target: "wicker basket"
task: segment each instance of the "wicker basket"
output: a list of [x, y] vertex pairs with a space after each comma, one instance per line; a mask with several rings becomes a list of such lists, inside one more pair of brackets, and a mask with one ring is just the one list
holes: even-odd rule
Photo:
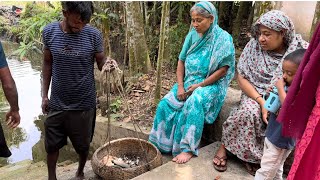
[[[147, 141], [141, 139], [133, 138], [123, 138], [114, 140], [109, 143], [107, 143], [101, 147], [96, 150], [92, 157], [91, 163], [93, 171], [98, 175], [104, 179], [110, 179], [110, 180], [114, 179], [118, 180], [131, 179], [148, 171], [162, 165], [162, 156], [160, 152], [154, 145]], [[109, 150], [109, 155], [117, 157], [121, 157], [125, 155], [128, 156], [133, 156], [131, 155], [142, 157], [141, 161], [144, 162], [142, 165], [130, 168], [122, 168], [114, 166], [108, 166], [101, 162], [102, 158], [108, 155]], [[141, 148], [140, 141], [144, 150], [145, 150], [148, 162], [146, 161], [145, 154]]]

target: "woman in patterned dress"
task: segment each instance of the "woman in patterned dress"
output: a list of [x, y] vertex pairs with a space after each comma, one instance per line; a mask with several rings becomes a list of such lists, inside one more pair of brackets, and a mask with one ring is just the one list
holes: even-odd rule
[[220, 171], [224, 171], [227, 169], [226, 162], [226, 149], [243, 161], [249, 173], [253, 175], [255, 170], [253, 167], [258, 167], [263, 153], [264, 133], [267, 122], [267, 110], [263, 108], [265, 101], [261, 96], [268, 88], [272, 87], [275, 83], [282, 75], [282, 60], [287, 54], [299, 48], [307, 48], [308, 43], [302, 40], [301, 36], [295, 33], [294, 26], [291, 20], [282, 11], [272, 10], [261, 16], [253, 26], [252, 31], [252, 38], [245, 47], [240, 57], [237, 69], [237, 78], [239, 86], [242, 91], [241, 99], [238, 108], [234, 110], [223, 124], [222, 143], [213, 160], [214, 168]]
[[179, 56], [177, 71], [177, 82], [170, 91], [159, 103], [151, 132], [148, 140], [158, 147], [161, 152], [168, 153], [172, 153], [175, 158], [171, 159], [177, 163], [184, 163], [190, 160], [194, 156], [198, 156], [198, 147], [202, 134], [204, 123], [213, 123], [218, 115], [224, 101], [227, 89], [234, 75], [235, 67], [235, 52], [232, 37], [218, 26], [218, 19], [216, 10], [212, 3], [208, 2], [198, 2], [190, 10], [193, 28], [186, 37], [182, 50]]

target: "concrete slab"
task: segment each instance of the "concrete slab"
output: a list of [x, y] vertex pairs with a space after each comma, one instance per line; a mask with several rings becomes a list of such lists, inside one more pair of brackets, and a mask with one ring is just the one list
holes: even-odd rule
[[[137, 128], [135, 132], [135, 128], [131, 122], [130, 123], [120, 122], [116, 120], [112, 119], [111, 118], [110, 127], [110, 141], [116, 139], [128, 137], [132, 137], [139, 138], [146, 140], [148, 140], [149, 133], [151, 129], [151, 127], [140, 127], [141, 131]], [[108, 120], [106, 117], [98, 116], [97, 115], [96, 120], [95, 131], [91, 145], [94, 150], [95, 150], [103, 145], [108, 142]]]
[[[78, 167], [78, 163], [74, 163], [74, 164], [69, 165], [65, 167], [58, 167], [57, 170], [57, 179], [65, 180], [69, 180], [74, 179], [75, 175], [76, 172]], [[84, 169], [85, 176], [85, 180], [101, 180], [101, 178], [95, 175], [95, 174], [92, 169], [91, 165], [91, 161], [87, 161], [87, 162]]]
[[186, 164], [177, 164], [173, 162], [169, 162], [159, 167], [137, 177], [132, 180], [181, 180], [211, 180], [215, 179], [224, 180], [252, 180], [253, 176], [246, 172], [245, 168], [237, 161], [232, 159], [228, 160], [228, 168], [226, 172], [219, 172], [214, 169], [212, 165], [212, 159], [216, 151], [220, 145], [220, 142], [216, 142], [204, 147], [199, 150], [199, 157], [193, 158]]
[[216, 141], [220, 141], [222, 136], [222, 125], [228, 117], [232, 111], [236, 109], [240, 101], [241, 95], [241, 91], [233, 88], [229, 87], [227, 93], [224, 104], [223, 105], [221, 109], [217, 118], [213, 124], [205, 124], [203, 132], [203, 137], [201, 137], [207, 141], [212, 143]]
[[[73, 163], [73, 164], [63, 167], [58, 167], [57, 170], [57, 175], [58, 179], [65, 180], [70, 180], [74, 178], [75, 174], [76, 170], [77, 172], [78, 163]], [[91, 160], [87, 161], [84, 171], [85, 175], [85, 180], [100, 180], [102, 179], [93, 172], [91, 164]], [[167, 155], [163, 155], [162, 158], [163, 164], [167, 163], [167, 162], [171, 161], [172, 157], [173, 156]], [[44, 179], [45, 179], [48, 177], [46, 176]]]

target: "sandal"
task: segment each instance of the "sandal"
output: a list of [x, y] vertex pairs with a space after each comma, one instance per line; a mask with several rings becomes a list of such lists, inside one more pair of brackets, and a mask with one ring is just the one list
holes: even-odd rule
[[[215, 154], [214, 158], [219, 160], [220, 161], [220, 165], [217, 165], [213, 160], [213, 165], [216, 170], [220, 172], [223, 172], [227, 170], [227, 156], [220, 157], [216, 155]], [[221, 161], [222, 162], [224, 161], [226, 162], [225, 165], [221, 165]]]

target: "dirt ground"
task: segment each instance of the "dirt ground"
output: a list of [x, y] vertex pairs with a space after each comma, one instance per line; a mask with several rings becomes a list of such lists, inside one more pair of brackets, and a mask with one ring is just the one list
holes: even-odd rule
[[[124, 87], [125, 93], [112, 93], [110, 96], [110, 107], [111, 117], [119, 121], [127, 123], [132, 123], [133, 120], [141, 127], [151, 127], [152, 125], [157, 105], [154, 100], [155, 89], [156, 85], [156, 71], [152, 71], [148, 74], [145, 74], [133, 77], [124, 77]], [[175, 68], [167, 67], [163, 68], [162, 75], [162, 82], [161, 97], [163, 97], [172, 87], [176, 81], [176, 75]], [[230, 86], [234, 88], [238, 88], [235, 80], [233, 80], [230, 85]], [[98, 109], [98, 114], [101, 114], [101, 109]]]
[[[156, 107], [155, 103], [154, 98], [156, 83], [156, 71], [152, 71], [148, 74], [143, 74], [132, 77], [126, 77], [126, 73], [125, 71], [124, 84], [124, 93], [115, 92], [111, 93], [110, 98], [110, 104], [111, 118], [115, 118], [116, 120], [121, 121], [127, 123], [134, 121], [140, 126], [144, 127], [148, 127], [152, 126], [153, 118], [155, 113]], [[161, 97], [163, 97], [171, 88], [176, 81], [175, 70], [171, 70], [167, 68], [163, 68], [162, 77], [162, 82]], [[101, 108], [100, 112], [98, 111], [101, 115]]]

